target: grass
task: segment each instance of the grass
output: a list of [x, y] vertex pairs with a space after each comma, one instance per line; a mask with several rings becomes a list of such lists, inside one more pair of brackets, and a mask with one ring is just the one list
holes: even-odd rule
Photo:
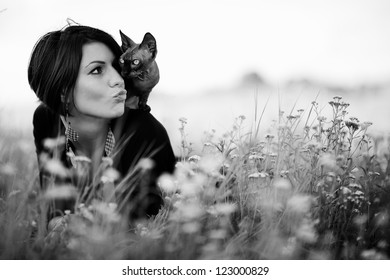
[[[48, 194], [39, 190], [38, 172], [32, 138], [21, 133], [1, 132], [0, 157], [0, 258], [5, 259], [262, 259], [390, 259], [390, 239], [389, 210], [390, 199], [388, 138], [370, 136], [369, 129], [372, 124], [348, 117], [348, 105], [338, 96], [325, 105], [332, 113], [325, 117], [318, 103], [314, 100], [305, 111], [294, 108], [287, 114], [279, 109], [279, 118], [267, 128], [267, 133], [259, 132], [263, 114], [256, 115], [254, 123], [246, 130], [246, 116], [239, 116], [234, 122], [231, 129], [218, 138], [215, 131], [205, 133], [202, 151], [194, 152], [185, 130], [188, 119], [180, 118], [181, 147], [182, 155], [174, 174], [161, 176], [159, 183], [166, 203], [157, 216], [147, 220], [137, 221], [129, 230], [115, 203], [95, 199], [86, 204], [78, 205], [76, 213], [68, 214], [49, 233], [45, 226], [44, 212], [47, 198], [65, 194], [58, 191], [58, 187]], [[108, 173], [103, 173], [107, 181]]]

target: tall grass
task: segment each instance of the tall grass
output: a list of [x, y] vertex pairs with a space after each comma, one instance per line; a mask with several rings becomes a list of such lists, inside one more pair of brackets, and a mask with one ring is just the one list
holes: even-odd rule
[[323, 116], [321, 106], [314, 100], [306, 110], [293, 109], [287, 114], [280, 109], [278, 119], [268, 127], [265, 134], [260, 132], [261, 115], [256, 114], [255, 123], [246, 128], [246, 116], [239, 116], [233, 123], [232, 128], [220, 137], [215, 136], [215, 130], [205, 133], [202, 151], [193, 151], [186, 132], [187, 119], [180, 119], [181, 146], [182, 155], [173, 175], [164, 174], [159, 180], [165, 203], [158, 215], [147, 220], [135, 221], [129, 229], [124, 218], [117, 211], [118, 205], [112, 201], [92, 200], [87, 204], [79, 204], [75, 213], [69, 213], [48, 231], [41, 214], [48, 195], [39, 190], [38, 174], [34, 149], [29, 144], [32, 140], [21, 136], [2, 133], [0, 148], [0, 237], [0, 256], [4, 259], [288, 259], [388, 259], [390, 254], [389, 244], [390, 240], [389, 209], [390, 197], [389, 178], [390, 174], [388, 140], [384, 137], [374, 137], [369, 134], [371, 124], [348, 116], [348, 104], [337, 96], [326, 105], [331, 111], [330, 116]]

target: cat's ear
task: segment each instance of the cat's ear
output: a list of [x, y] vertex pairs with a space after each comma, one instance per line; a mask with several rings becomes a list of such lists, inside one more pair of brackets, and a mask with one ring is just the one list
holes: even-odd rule
[[144, 35], [144, 37], [140, 45], [140, 47], [143, 47], [149, 49], [149, 50], [152, 54], [153, 58], [155, 58], [157, 54], [157, 48], [156, 41], [152, 34], [148, 32]]
[[134, 42], [127, 36], [119, 30], [121, 38], [122, 44], [121, 48], [124, 53], [127, 49], [134, 47], [133, 46], [137, 44]]

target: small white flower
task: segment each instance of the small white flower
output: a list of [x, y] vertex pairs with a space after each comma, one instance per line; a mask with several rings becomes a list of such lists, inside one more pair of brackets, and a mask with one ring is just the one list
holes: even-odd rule
[[316, 241], [318, 237], [313, 225], [306, 221], [302, 223], [296, 232], [296, 237], [300, 240], [306, 243], [312, 244], [312, 243], [316, 242]]
[[154, 161], [148, 158], [143, 158], [138, 162], [138, 166], [143, 170], [149, 170], [153, 168], [155, 164]]
[[236, 206], [235, 204], [229, 203], [218, 203], [218, 204], [211, 206], [208, 210], [209, 213], [217, 216], [220, 215], [229, 215], [235, 211], [237, 207]]
[[5, 164], [0, 166], [0, 174], [4, 175], [9, 176], [15, 175], [17, 173], [17, 169], [16, 168], [13, 164], [7, 163]]
[[192, 155], [194, 156], [190, 156], [188, 160], [189, 161], [195, 161], [196, 162], [200, 160], [201, 158], [201, 157], [197, 155]]
[[47, 199], [60, 199], [73, 198], [77, 197], [77, 190], [74, 186], [70, 185], [58, 185], [60, 186], [55, 186], [50, 188], [44, 193], [44, 197]]
[[216, 155], [208, 155], [208, 156], [201, 157], [203, 158], [198, 162], [200, 168], [207, 172], [211, 173], [213, 171], [220, 170], [218, 169], [222, 166], [223, 160], [224, 160], [222, 156]]
[[107, 183], [108, 182], [112, 183], [119, 179], [120, 175], [120, 173], [115, 169], [113, 168], [109, 168], [105, 170], [102, 175], [101, 180], [103, 183]]
[[65, 167], [60, 160], [56, 159], [49, 159], [44, 166], [44, 169], [51, 174], [56, 175], [60, 177], [64, 178], [68, 176], [68, 171]]
[[74, 161], [82, 163], [90, 163], [92, 162], [91, 159], [85, 156], [74, 156], [73, 159]]
[[297, 213], [304, 214], [309, 212], [312, 202], [312, 197], [308, 195], [302, 195], [298, 194], [293, 196], [287, 201], [287, 209], [292, 212]]
[[65, 137], [63, 136], [61, 136], [57, 138], [46, 138], [43, 143], [44, 147], [50, 150], [53, 150], [59, 146], [61, 146], [65, 144]]
[[279, 179], [275, 179], [273, 183], [273, 187], [276, 189], [284, 191], [288, 191], [292, 189], [292, 186], [290, 181], [284, 178], [277, 178]]
[[106, 166], [112, 166], [113, 164], [113, 159], [110, 157], [104, 157], [103, 156], [102, 161]]
[[158, 186], [166, 193], [173, 193], [177, 191], [177, 188], [174, 177], [168, 174], [163, 174], [159, 177], [158, 182]]
[[180, 119], [179, 117], [179, 121], [184, 124], [187, 124], [187, 118], [183, 117], [181, 117]]
[[347, 195], [351, 193], [351, 190], [349, 188], [345, 187], [342, 187], [340, 188], [343, 194], [343, 195]]
[[249, 157], [250, 160], [263, 160], [264, 158], [264, 157], [257, 154], [251, 154]]
[[364, 193], [361, 191], [357, 190], [357, 192], [356, 190], [354, 194], [358, 196], [364, 196]]

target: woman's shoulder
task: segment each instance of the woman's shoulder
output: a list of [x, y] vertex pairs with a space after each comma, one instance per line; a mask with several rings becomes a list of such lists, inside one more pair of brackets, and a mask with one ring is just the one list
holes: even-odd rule
[[125, 124], [126, 128], [133, 127], [131, 126], [138, 128], [144, 128], [145, 131], [150, 131], [155, 132], [166, 133], [166, 130], [164, 126], [149, 112], [142, 111], [140, 110], [130, 109], [125, 119]]

